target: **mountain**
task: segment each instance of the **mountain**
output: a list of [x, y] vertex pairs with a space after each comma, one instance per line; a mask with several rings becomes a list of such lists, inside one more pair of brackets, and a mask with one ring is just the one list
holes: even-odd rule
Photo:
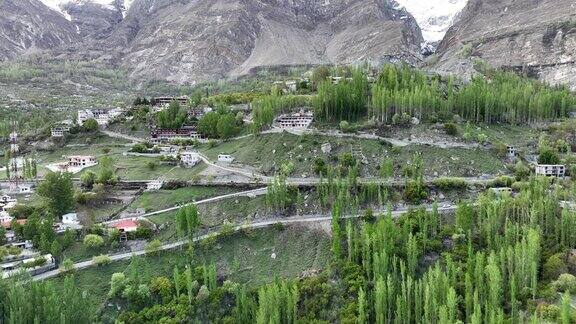
[[422, 31], [423, 37], [426, 43], [422, 46], [430, 46], [431, 51], [443, 39], [447, 31], [457, 16], [465, 6], [468, 0], [395, 0], [398, 4], [397, 8], [403, 8], [409, 12], [416, 20]]
[[74, 25], [60, 14], [50, 9], [38, 0], [0, 0], [0, 61], [4, 60], [13, 59], [25, 54], [41, 50], [46, 50], [77, 43], [80, 38]]
[[482, 59], [492, 66], [518, 71], [540, 78], [552, 84], [567, 84], [576, 90], [576, 3], [572, 0], [470, 0], [457, 21], [449, 30], [438, 48], [439, 59], [438, 71], [470, 75], [474, 70], [474, 60]]
[[122, 65], [131, 70], [132, 78], [160, 77], [177, 83], [201, 81], [208, 79], [245, 74], [255, 68], [266, 66], [341, 63], [352, 63], [360, 61], [378, 61], [394, 58], [416, 62], [420, 61], [419, 48], [423, 40], [416, 22], [406, 11], [396, 9], [386, 0], [342, 0], [322, 1], [300, 0], [198, 0], [194, 1], [172, 0], [136, 0], [129, 9], [124, 20], [106, 43], [122, 51]]

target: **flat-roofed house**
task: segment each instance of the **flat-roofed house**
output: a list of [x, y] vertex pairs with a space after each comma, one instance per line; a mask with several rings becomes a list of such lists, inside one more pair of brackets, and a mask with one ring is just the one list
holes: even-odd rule
[[536, 175], [546, 176], [553, 177], [565, 177], [566, 169], [565, 165], [547, 165], [539, 164], [538, 166], [537, 164], [535, 171]]
[[274, 127], [282, 129], [299, 130], [308, 129], [312, 123], [314, 119], [314, 114], [311, 112], [305, 112], [301, 111], [301, 112], [289, 115], [283, 115], [277, 118], [274, 123]]
[[198, 152], [190, 151], [185, 151], [180, 154], [180, 159], [182, 164], [186, 167], [192, 167], [198, 164], [201, 160], [200, 156]]

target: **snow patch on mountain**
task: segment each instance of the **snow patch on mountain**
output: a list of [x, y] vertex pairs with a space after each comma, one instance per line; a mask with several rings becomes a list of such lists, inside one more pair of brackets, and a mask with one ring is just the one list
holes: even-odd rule
[[[82, 4], [87, 3], [95, 3], [112, 10], [116, 10], [113, 4], [114, 0], [41, 0], [45, 5], [49, 7], [63, 15], [66, 19], [71, 20], [70, 15], [64, 10], [62, 8], [63, 5], [70, 3]], [[134, 0], [124, 0], [124, 6], [126, 12], [129, 9]]]
[[442, 40], [448, 30], [452, 25], [456, 17], [467, 4], [468, 0], [395, 0], [398, 4], [399, 9], [403, 8], [411, 14], [416, 20], [421, 29], [423, 37], [428, 44], [432, 44], [437, 43]]

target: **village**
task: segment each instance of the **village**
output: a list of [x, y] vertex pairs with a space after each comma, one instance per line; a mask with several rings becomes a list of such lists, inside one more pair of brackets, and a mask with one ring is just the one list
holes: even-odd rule
[[[59, 263], [52, 254], [42, 254], [30, 240], [26, 240], [21, 233], [27, 222], [26, 214], [13, 215], [12, 210], [30, 200], [41, 177], [38, 173], [38, 167], [45, 168], [48, 172], [69, 173], [76, 177], [99, 167], [99, 157], [93, 155], [75, 154], [62, 156], [62, 160], [42, 165], [26, 156], [20, 156], [20, 146], [24, 144], [19, 139], [16, 124], [10, 138], [11, 159], [6, 168], [7, 180], [2, 183], [0, 222], [4, 231], [4, 255], [0, 265], [3, 277], [9, 277], [24, 271], [34, 276], [57, 268]], [[233, 185], [240, 183], [251, 185], [263, 184], [269, 177], [259, 175], [253, 170], [247, 170], [244, 164], [237, 162], [234, 156], [225, 152], [218, 153], [213, 162], [203, 153], [197, 149], [198, 145], [212, 145], [221, 139], [207, 137], [199, 131], [199, 121], [207, 114], [214, 113], [214, 108], [209, 106], [190, 107], [190, 97], [184, 96], [175, 97], [163, 96], [150, 99], [151, 113], [160, 114], [176, 107], [183, 110], [187, 119], [194, 122], [184, 122], [176, 127], [163, 127], [157, 124], [150, 124], [149, 138], [140, 138], [128, 134], [108, 133], [128, 140], [129, 146], [121, 155], [128, 157], [157, 157], [170, 162], [174, 167], [191, 170], [201, 164], [207, 164], [224, 173], [216, 176], [222, 178], [224, 182], [217, 182], [214, 175], [207, 176], [215, 183]], [[151, 237], [149, 233], [156, 232], [161, 224], [156, 224], [147, 218], [145, 209], [137, 208], [131, 211], [127, 209], [112, 219], [105, 219], [87, 229], [86, 215], [79, 215], [75, 209], [57, 217], [52, 225], [55, 234], [73, 237], [78, 240], [85, 238], [98, 226], [97, 232], [123, 244], [135, 239]], [[113, 125], [118, 125], [135, 117], [130, 109], [79, 109], [76, 119], [63, 121], [52, 127], [49, 133], [53, 141], [60, 142], [66, 139], [74, 128], [88, 127], [105, 132]], [[313, 128], [315, 120], [313, 107], [297, 107], [290, 112], [278, 115], [268, 129], [261, 130], [262, 134], [293, 134], [300, 136], [319, 133], [336, 137], [347, 136], [384, 140], [374, 133], [358, 132], [354, 135], [331, 130]], [[119, 179], [118, 185], [137, 186], [136, 196], [144, 192], [160, 191], [167, 186], [173, 186], [174, 180], [161, 176], [130, 184], [130, 179]], [[532, 167], [536, 175], [561, 178], [566, 177], [567, 167], [561, 164], [540, 164], [532, 159]], [[522, 156], [517, 147], [507, 145], [504, 159], [507, 164], [521, 160], [528, 161], [529, 157]], [[297, 92], [296, 85], [307, 80], [275, 82], [274, 86], [288, 94]], [[243, 123], [252, 123], [251, 103], [233, 111]], [[330, 156], [333, 150], [332, 144], [328, 142], [320, 144], [317, 150], [324, 155]], [[494, 194], [513, 194], [512, 187], [491, 187]], [[312, 179], [305, 179], [291, 181], [297, 185], [304, 185]], [[237, 140], [249, 137], [253, 135], [238, 135]], [[340, 78], [332, 78], [334, 84], [340, 83]], [[366, 160], [361, 151], [355, 153], [359, 156]], [[226, 142], [234, 141], [234, 138], [227, 138]], [[195, 180], [202, 182], [202, 177]]]

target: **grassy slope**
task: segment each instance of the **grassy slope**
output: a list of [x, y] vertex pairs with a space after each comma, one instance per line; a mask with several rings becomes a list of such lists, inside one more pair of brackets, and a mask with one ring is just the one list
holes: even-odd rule
[[[310, 175], [312, 161], [317, 157], [323, 157], [330, 160], [334, 165], [337, 161], [337, 156], [345, 152], [361, 152], [368, 160], [368, 164], [363, 166], [364, 174], [374, 176], [378, 174], [378, 167], [385, 158], [390, 157], [394, 159], [397, 169], [406, 164], [416, 152], [422, 153], [426, 174], [432, 176], [436, 171], [439, 175], [462, 176], [468, 176], [486, 173], [498, 174], [504, 171], [504, 164], [492, 151], [484, 149], [443, 149], [435, 147], [422, 145], [413, 145], [402, 148], [393, 149], [384, 143], [374, 140], [329, 137], [312, 135], [302, 136], [287, 134], [266, 134], [255, 138], [251, 137], [223, 143], [211, 148], [206, 147], [202, 151], [211, 159], [216, 159], [219, 153], [232, 154], [238, 162], [259, 167], [264, 173], [273, 173], [284, 163], [291, 161], [295, 166], [294, 176], [300, 176], [305, 173]], [[326, 157], [320, 150], [321, 143], [332, 143], [333, 151], [331, 157]]]
[[[330, 245], [328, 236], [320, 232], [301, 227], [291, 227], [284, 229], [273, 228], [253, 231], [248, 233], [238, 233], [231, 236], [219, 239], [216, 243], [198, 246], [195, 250], [195, 265], [215, 263], [220, 274], [224, 274], [226, 278], [238, 282], [253, 284], [258, 284], [272, 281], [276, 277], [296, 277], [306, 270], [315, 269], [322, 269], [327, 266], [330, 256]], [[113, 273], [128, 271], [130, 261], [124, 261], [97, 268], [91, 268], [75, 273], [76, 286], [88, 292], [95, 305], [101, 305], [109, 288], [110, 277]], [[182, 269], [187, 263], [186, 253], [183, 249], [143, 258], [138, 263], [138, 270], [142, 280], [146, 281], [155, 276], [166, 276], [171, 277], [174, 266], [178, 266]], [[58, 285], [63, 279], [59, 277], [51, 280]], [[272, 253], [276, 253], [276, 259], [271, 258]]]

